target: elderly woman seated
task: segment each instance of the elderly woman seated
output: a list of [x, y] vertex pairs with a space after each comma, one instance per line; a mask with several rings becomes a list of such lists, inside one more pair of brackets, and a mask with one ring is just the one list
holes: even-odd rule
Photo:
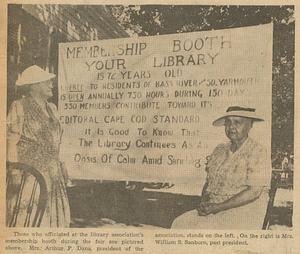
[[185, 213], [174, 220], [171, 228], [200, 229], [261, 229], [266, 211], [268, 200], [268, 189], [271, 177], [271, 169], [268, 165], [266, 151], [263, 147], [254, 140], [248, 136], [254, 122], [264, 121], [255, 114], [255, 109], [251, 108], [237, 107], [229, 107], [224, 115], [213, 122], [213, 126], [225, 126], [225, 132], [230, 142], [218, 145], [214, 150], [209, 159], [207, 165], [207, 177], [206, 182], [203, 188], [201, 201], [197, 209]]

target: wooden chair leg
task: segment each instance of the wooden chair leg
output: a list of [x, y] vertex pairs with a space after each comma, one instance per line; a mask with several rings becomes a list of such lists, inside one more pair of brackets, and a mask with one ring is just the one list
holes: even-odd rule
[[262, 228], [263, 230], [267, 230], [269, 227], [271, 218], [271, 214], [273, 209], [274, 201], [277, 189], [277, 186], [274, 186], [270, 189], [269, 194], [269, 199], [267, 207], [267, 209], [263, 224]]

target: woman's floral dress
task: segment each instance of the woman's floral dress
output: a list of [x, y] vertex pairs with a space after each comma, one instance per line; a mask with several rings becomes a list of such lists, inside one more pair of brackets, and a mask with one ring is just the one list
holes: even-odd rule
[[267, 155], [265, 149], [251, 138], [248, 138], [236, 152], [232, 153], [230, 149], [230, 143], [221, 144], [216, 147], [207, 163], [207, 177], [206, 181], [207, 185], [206, 194], [210, 203], [220, 203], [226, 201], [247, 188], [249, 186], [259, 186], [263, 188], [263, 192], [258, 199], [246, 205], [220, 212], [214, 215], [200, 216], [196, 210], [190, 211], [176, 218], [171, 228], [184, 228], [188, 229], [192, 228], [205, 229], [261, 229], [266, 212], [268, 200], [268, 191], [271, 179], [271, 167], [267, 165]]
[[[47, 115], [42, 109], [36, 101], [30, 95], [12, 103], [7, 119], [7, 157], [9, 161], [18, 161], [32, 166], [42, 174], [46, 183], [48, 193], [48, 197], [46, 209], [41, 225], [43, 227], [69, 227], [70, 221], [70, 212], [69, 203], [66, 190], [66, 172], [59, 158], [59, 149], [62, 132], [61, 127], [56, 114], [56, 108], [54, 104], [46, 103]], [[7, 211], [6, 216], [7, 226], [11, 222], [21, 178], [20, 172], [16, 170], [8, 171], [7, 194]], [[16, 225], [23, 228], [27, 210], [28, 203], [32, 194], [32, 188], [34, 181], [33, 176], [27, 176], [19, 209], [19, 213]], [[35, 204], [38, 201], [34, 200]]]

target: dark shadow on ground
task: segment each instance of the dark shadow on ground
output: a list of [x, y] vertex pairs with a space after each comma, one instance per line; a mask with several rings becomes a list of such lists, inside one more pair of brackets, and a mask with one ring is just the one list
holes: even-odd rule
[[[107, 183], [96, 183], [80, 184], [68, 189], [71, 211], [72, 222], [71, 227], [89, 227], [93, 228], [115, 223], [126, 226], [127, 225], [139, 227], [143, 225], [151, 225], [166, 228], [170, 228], [173, 221], [176, 217], [187, 211], [194, 209], [200, 201], [200, 196], [190, 196], [152, 191], [144, 191], [141, 189], [130, 190], [126, 189], [124, 182], [111, 182]], [[284, 225], [288, 227], [292, 227], [292, 219], [293, 203], [289, 202], [287, 207], [274, 207], [271, 212], [270, 225]]]
[[139, 226], [141, 224], [145, 224], [157, 226], [165, 228], [170, 228], [171, 224], [176, 217], [188, 210], [194, 209], [200, 200], [200, 196], [187, 196], [183, 195], [139, 190], [127, 190], [124, 184], [116, 182], [107, 184], [92, 184], [73, 187], [68, 189], [71, 211], [72, 220], [73, 222], [72, 227], [85, 227], [88, 225], [92, 227], [95, 221], [99, 221], [94, 226], [101, 226], [102, 222], [101, 218], [105, 218], [127, 225]]

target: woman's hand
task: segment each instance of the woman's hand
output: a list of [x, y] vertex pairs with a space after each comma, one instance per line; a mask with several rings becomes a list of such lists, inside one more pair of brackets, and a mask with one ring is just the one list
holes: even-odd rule
[[222, 209], [220, 204], [206, 202], [204, 201], [200, 203], [198, 208], [196, 208], [198, 212], [199, 216], [206, 216], [210, 214], [215, 214], [221, 211]]
[[208, 215], [206, 210], [207, 202], [201, 202], [197, 208], [195, 209], [198, 211], [198, 215], [200, 216], [204, 216]]
[[204, 198], [197, 209], [200, 216], [205, 216], [209, 214], [215, 214], [221, 211], [223, 211], [242, 206], [252, 202], [258, 198], [261, 195], [262, 191], [262, 187], [258, 186], [249, 186], [248, 188], [242, 191], [225, 201], [221, 203], [211, 203]]

